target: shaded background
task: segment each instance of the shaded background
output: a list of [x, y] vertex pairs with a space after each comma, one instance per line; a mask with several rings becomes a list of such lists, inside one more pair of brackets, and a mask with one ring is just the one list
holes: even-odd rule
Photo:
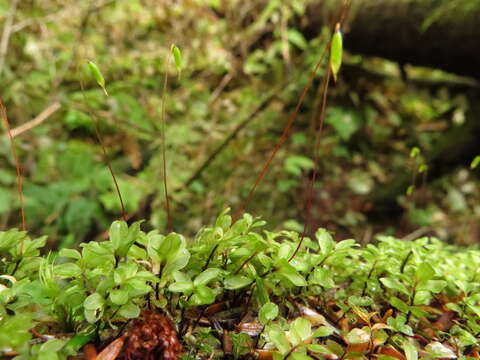
[[[313, 68], [331, 35], [330, 31], [340, 11], [341, 1], [279, 0], [188, 0], [182, 1], [128, 0], [65, 1], [0, 0], [0, 96], [6, 104], [25, 177], [26, 216], [30, 232], [49, 234], [51, 243], [64, 246], [99, 237], [120, 213], [120, 206], [92, 126], [91, 111], [98, 119], [131, 221], [146, 217], [148, 227], [166, 228], [161, 150], [161, 109], [164, 75], [168, 73], [166, 148], [174, 230], [189, 234], [210, 222], [226, 205], [238, 209], [277, 140]], [[326, 227], [340, 237], [352, 236], [367, 243], [377, 231], [403, 236], [433, 234], [450, 241], [467, 243], [478, 242], [479, 192], [477, 170], [469, 170], [472, 159], [479, 154], [479, 62], [480, 2], [476, 0], [430, 1], [366, 0], [354, 2], [344, 29], [346, 53], [339, 81], [330, 88], [325, 129], [319, 155], [319, 174], [314, 190], [313, 225]], [[290, 137], [281, 150], [247, 210], [266, 219], [272, 228], [301, 229], [305, 216], [305, 191], [313, 166], [314, 123], [318, 116], [320, 93], [314, 88], [308, 95]], [[0, 137], [0, 230], [20, 225], [15, 179], [15, 167], [6, 135]], [[85, 74], [84, 63], [93, 59], [105, 75], [109, 97]], [[179, 78], [171, 61], [167, 61], [173, 43], [181, 48], [185, 66]], [[85, 83], [86, 102], [79, 85], [82, 78]], [[314, 83], [318, 87], [324, 74], [324, 67]], [[414, 147], [420, 149], [417, 157], [410, 156]]]

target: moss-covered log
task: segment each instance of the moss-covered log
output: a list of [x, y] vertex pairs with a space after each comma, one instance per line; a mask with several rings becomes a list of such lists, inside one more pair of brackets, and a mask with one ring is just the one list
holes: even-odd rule
[[[457, 1], [457, 6], [450, 10], [444, 2], [435, 0], [354, 0], [345, 27], [345, 47], [352, 52], [365, 55], [383, 57], [402, 64], [409, 64], [437, 68], [460, 75], [467, 76], [480, 79], [480, 67], [477, 62], [480, 57], [479, 45], [480, 33], [480, 4], [479, 0]], [[317, 36], [323, 24], [331, 25], [334, 21], [342, 2], [338, 0], [332, 1], [319, 0], [310, 7], [308, 12], [309, 24], [305, 30], [308, 36]]]

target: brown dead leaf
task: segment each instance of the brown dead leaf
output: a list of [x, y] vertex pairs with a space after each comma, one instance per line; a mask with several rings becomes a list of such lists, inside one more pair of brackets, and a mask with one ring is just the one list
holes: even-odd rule
[[399, 351], [391, 346], [387, 346], [383, 347], [380, 347], [377, 352], [379, 354], [385, 355], [389, 356], [394, 357], [400, 360], [406, 360], [406, 357]]
[[347, 353], [366, 353], [370, 351], [372, 345], [370, 341], [367, 341], [367, 342], [355, 344], [349, 344], [347, 348]]
[[204, 315], [208, 317], [226, 309], [226, 302], [218, 302], [207, 307], [204, 313]]
[[231, 337], [228, 334], [228, 332], [225, 328], [223, 331], [222, 341], [223, 345], [223, 351], [225, 355], [233, 354], [232, 353], [233, 345]]
[[299, 304], [297, 304], [301, 316], [309, 320], [312, 325], [313, 326], [326, 325], [330, 325], [325, 318], [325, 317], [309, 307]]
[[260, 360], [272, 360], [274, 351], [271, 350], [259, 349], [257, 351], [256, 349], [257, 359]]
[[388, 318], [392, 316], [393, 312], [393, 308], [392, 310], [391, 308], [387, 310], [383, 316], [381, 322], [383, 323], [387, 323]]
[[84, 354], [85, 360], [96, 360], [97, 358], [97, 351], [94, 345], [92, 344], [86, 344], [83, 348], [83, 352]]
[[112, 342], [105, 348], [100, 352], [96, 358], [96, 360], [116, 360], [122, 350], [125, 340], [125, 336], [121, 336]]
[[263, 330], [263, 325], [257, 321], [254, 321], [250, 322], [244, 322], [239, 324], [235, 326], [236, 331], [245, 333], [249, 335], [250, 336], [258, 336]]
[[132, 136], [128, 136], [123, 137], [123, 141], [121, 141], [122, 146], [125, 153], [126, 153], [130, 160], [133, 169], [139, 169], [141, 165], [142, 161], [141, 153], [140, 151], [140, 147], [136, 138]]
[[453, 320], [457, 314], [453, 311], [446, 311], [441, 315], [437, 321], [432, 324], [432, 326], [436, 329], [440, 331], [446, 332], [450, 330], [450, 329], [453, 325]]
[[479, 352], [476, 350], [472, 350], [469, 356], [475, 358], [480, 358]]
[[350, 331], [350, 324], [348, 319], [346, 318], [344, 318], [340, 320], [339, 323], [341, 330], [347, 333]]

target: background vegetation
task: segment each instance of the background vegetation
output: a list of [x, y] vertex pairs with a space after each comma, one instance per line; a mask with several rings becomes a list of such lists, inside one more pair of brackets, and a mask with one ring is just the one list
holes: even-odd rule
[[[60, 108], [39, 125], [15, 137], [25, 176], [25, 195], [29, 229], [36, 234], [48, 234], [51, 241], [66, 244], [97, 237], [120, 214], [120, 208], [94, 134], [90, 110], [97, 116], [131, 218], [149, 218], [149, 224], [159, 229], [166, 227], [161, 156], [161, 111], [164, 75], [169, 74], [166, 98], [166, 144], [168, 181], [171, 191], [174, 228], [191, 234], [214, 218], [225, 206], [239, 207], [274, 144], [328, 38], [329, 27], [318, 28], [315, 35], [308, 31], [308, 1], [165, 1], [161, 3], [154, 1], [2, 1], [0, 7], [9, 43], [0, 56], [2, 84], [1, 92], [13, 127], [21, 126], [58, 103]], [[439, 148], [452, 148], [459, 139], [445, 136], [450, 130], [462, 128], [470, 121], [471, 98], [467, 93], [477, 85], [434, 70], [407, 67], [408, 78], [400, 78], [405, 66], [352, 53], [346, 57], [344, 71], [330, 93], [326, 121], [327, 125], [320, 149], [320, 173], [315, 188], [314, 222], [341, 235], [354, 235], [367, 241], [373, 232], [385, 231], [403, 236], [420, 227], [445, 239], [471, 244], [478, 235], [478, 180], [467, 168], [476, 153], [465, 154], [453, 164], [438, 161]], [[311, 91], [288, 142], [283, 147], [248, 210], [267, 217], [272, 225], [299, 229], [304, 220], [305, 187], [312, 168], [312, 124], [318, 114], [319, 94]], [[7, 228], [19, 224], [14, 167], [7, 138], [1, 137], [0, 227]], [[90, 78], [86, 79], [81, 66], [93, 59], [105, 74], [109, 95], [108, 99]], [[172, 42], [181, 48], [185, 66], [179, 78], [174, 66], [167, 61]], [[197, 171], [218, 147], [243, 122], [248, 122], [202, 171]], [[409, 157], [413, 146], [421, 150], [416, 158]], [[80, 82], [85, 81], [86, 103], [80, 89]], [[443, 11], [441, 6], [430, 21], [434, 22]], [[334, 1], [325, 11], [338, 11]], [[416, 187], [410, 195], [405, 194], [410, 184]], [[407, 174], [407, 179], [397, 184], [398, 178]], [[423, 163], [424, 174], [417, 173]], [[348, 29], [345, 36], [348, 49]]]
[[[85, 359], [191, 359], [213, 357], [240, 359], [255, 356], [265, 360], [360, 359], [401, 360], [479, 358], [480, 302], [478, 287], [480, 193], [478, 179], [480, 122], [478, 49], [480, 1], [476, 0], [358, 0], [354, 1], [282, 0], [86, 0], [0, 0], [0, 96], [11, 126], [23, 178], [27, 232], [16, 230], [22, 222], [15, 157], [8, 136], [0, 136], [0, 231], [0, 276], [0, 357], [23, 359], [66, 359], [83, 351]], [[341, 22], [346, 51], [339, 76], [329, 88], [324, 128], [319, 148], [315, 143], [317, 123], [322, 117], [322, 82], [330, 73], [324, 60], [286, 141], [247, 206], [245, 200], [310, 81], [313, 68], [328, 50], [336, 22]], [[115, 174], [126, 210], [122, 210], [109, 167]], [[308, 219], [307, 236], [300, 235]]]

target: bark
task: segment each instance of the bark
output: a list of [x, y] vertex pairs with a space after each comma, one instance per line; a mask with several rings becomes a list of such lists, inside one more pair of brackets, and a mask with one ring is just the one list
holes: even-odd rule
[[[464, 11], [463, 7], [443, 15], [425, 29], [421, 29], [424, 22], [431, 17], [438, 8], [438, 0], [354, 0], [349, 16], [344, 28], [344, 47], [352, 52], [365, 55], [382, 57], [399, 63], [436, 68], [460, 75], [480, 79], [480, 53], [479, 49], [480, 29], [480, 11]], [[314, 36], [318, 35], [323, 25], [331, 25], [335, 18], [334, 13], [338, 13], [338, 8], [342, 2], [338, 0], [333, 2], [326, 0], [319, 0], [308, 9], [308, 24], [304, 32], [309, 36]]]

